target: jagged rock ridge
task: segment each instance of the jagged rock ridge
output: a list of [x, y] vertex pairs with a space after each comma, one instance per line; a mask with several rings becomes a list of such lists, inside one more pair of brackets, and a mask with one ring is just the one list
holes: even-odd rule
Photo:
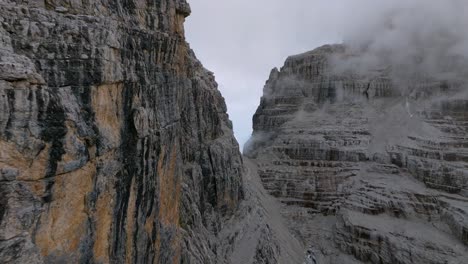
[[468, 263], [468, 96], [465, 83], [452, 83], [448, 80], [444, 81], [425, 80], [414, 82], [415, 92], [403, 95], [386, 71], [379, 71], [372, 77], [350, 73], [337, 73], [330, 63], [335, 56], [350, 56], [343, 45], [326, 45], [313, 51], [288, 58], [281, 70], [273, 69], [266, 84], [260, 105], [253, 119], [254, 133], [243, 152], [255, 162], [264, 187], [285, 205], [281, 213], [288, 219], [288, 226], [315, 255], [319, 263]]
[[127, 1], [83, 0], [14, 1], [0, 0], [0, 263], [218, 263], [217, 235], [223, 227], [223, 221], [235, 213], [243, 196], [242, 179], [242, 162], [227, 114], [225, 103], [218, 90], [213, 75], [202, 67], [184, 39], [183, 22], [191, 10], [184, 0]]

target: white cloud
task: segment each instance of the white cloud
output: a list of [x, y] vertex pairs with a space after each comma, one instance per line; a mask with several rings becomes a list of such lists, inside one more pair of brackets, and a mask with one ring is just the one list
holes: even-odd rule
[[402, 91], [408, 90], [415, 79], [427, 78], [444, 80], [448, 78], [452, 81], [457, 80], [466, 80], [468, 73], [468, 2], [464, 0], [447, 0], [443, 1], [435, 0], [395, 0], [391, 1], [369, 4], [370, 9], [363, 9], [353, 22], [343, 26], [344, 40], [358, 56], [350, 59], [337, 61], [337, 66], [342, 68], [357, 69], [366, 74], [373, 70], [381, 68], [389, 68], [392, 79]]

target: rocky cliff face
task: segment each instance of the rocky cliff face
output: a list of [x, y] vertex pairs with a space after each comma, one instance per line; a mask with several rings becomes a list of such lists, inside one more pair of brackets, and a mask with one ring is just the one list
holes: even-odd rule
[[385, 70], [377, 70], [372, 78], [350, 73], [336, 73], [331, 65], [331, 57], [348, 55], [344, 46], [335, 45], [322, 47], [310, 52], [288, 58], [281, 70], [273, 69], [264, 89], [264, 95], [253, 119], [254, 133], [244, 152], [256, 163], [264, 187], [283, 204], [282, 215], [287, 218], [289, 228], [308, 246], [319, 263], [468, 263], [468, 96], [465, 83], [452, 83], [448, 81], [418, 80], [411, 84], [412, 93], [402, 93]]
[[211, 73], [204, 69], [194, 56], [184, 38], [183, 23], [191, 10], [184, 0], [125, 1], [89, 0], [0, 0], [0, 263], [218, 263], [217, 235], [222, 228], [224, 219], [234, 214], [243, 196], [241, 177], [242, 162], [226, 111], [226, 107]]

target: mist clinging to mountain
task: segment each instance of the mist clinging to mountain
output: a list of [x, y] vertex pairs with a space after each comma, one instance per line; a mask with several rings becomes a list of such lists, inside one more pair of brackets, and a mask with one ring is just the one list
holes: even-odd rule
[[411, 81], [425, 79], [441, 81], [457, 81], [466, 80], [468, 73], [468, 2], [460, 0], [439, 1], [433, 0], [394, 0], [392, 1], [367, 1], [367, 7], [354, 12], [349, 21], [342, 29], [343, 41], [347, 48], [347, 56], [334, 58], [335, 68], [339, 71], [352, 71], [372, 77], [373, 73], [379, 74], [383, 71], [387, 71], [393, 81], [403, 88], [409, 86]]

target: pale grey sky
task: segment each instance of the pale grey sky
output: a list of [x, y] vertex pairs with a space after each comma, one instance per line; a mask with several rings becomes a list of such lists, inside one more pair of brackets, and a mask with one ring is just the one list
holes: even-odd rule
[[236, 137], [242, 146], [249, 138], [252, 130], [252, 117], [259, 103], [263, 87], [272, 67], [281, 67], [287, 56], [307, 51], [326, 43], [334, 43], [340, 41], [339, 26], [340, 16], [347, 12], [338, 0], [325, 1], [303, 0], [286, 1], [282, 0], [189, 0], [192, 9], [192, 13], [185, 23], [187, 40], [205, 67], [214, 72], [221, 91], [226, 100], [230, 117], [233, 122]]
[[[297, 0], [188, 0], [193, 10], [185, 25], [187, 40], [205, 67], [214, 72], [221, 91], [226, 100], [230, 117], [233, 122], [235, 134], [241, 146], [249, 139], [252, 129], [251, 119], [260, 101], [264, 84], [272, 67], [281, 67], [287, 56], [311, 50], [324, 44], [345, 42], [357, 48], [368, 47], [358, 61], [374, 68], [370, 61], [398, 66], [405, 65], [414, 70], [429, 69], [427, 65], [435, 67], [435, 71], [440, 72], [441, 68], [433, 61], [452, 62], [454, 56], [468, 61], [468, 0]], [[414, 59], [419, 62], [421, 57], [428, 59], [422, 63], [414, 64]]]

